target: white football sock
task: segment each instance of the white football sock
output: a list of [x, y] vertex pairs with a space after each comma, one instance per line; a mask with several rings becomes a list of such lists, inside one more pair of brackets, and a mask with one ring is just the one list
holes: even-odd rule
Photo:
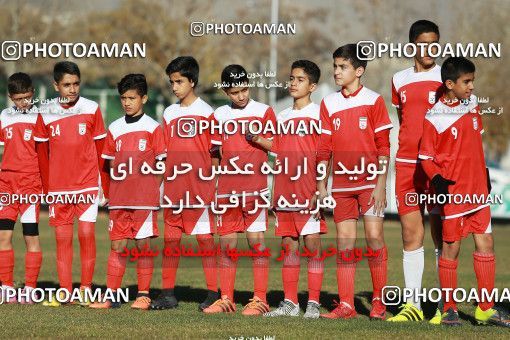
[[[424, 249], [425, 248], [421, 247], [413, 251], [403, 251], [403, 266], [405, 283], [405, 287], [414, 291], [421, 289], [423, 272], [424, 272]], [[406, 302], [412, 303], [416, 307], [421, 310], [421, 304], [419, 300], [411, 296]]]

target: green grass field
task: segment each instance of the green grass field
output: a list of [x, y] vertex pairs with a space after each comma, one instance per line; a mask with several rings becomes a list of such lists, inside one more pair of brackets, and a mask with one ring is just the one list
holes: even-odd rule
[[[371, 322], [368, 317], [371, 286], [370, 273], [366, 261], [359, 263], [356, 278], [356, 308], [360, 316], [352, 320], [306, 320], [302, 318], [245, 318], [238, 312], [250, 297], [253, 284], [250, 259], [240, 260], [236, 281], [236, 296], [238, 313], [234, 315], [217, 315], [207, 316], [198, 312], [198, 303], [202, 301], [206, 293], [200, 259], [182, 259], [177, 279], [176, 294], [180, 302], [179, 308], [165, 311], [133, 311], [126, 305], [114, 310], [91, 310], [77, 305], [58, 308], [51, 308], [42, 306], [0, 305], [1, 317], [0, 334], [4, 337], [16, 338], [37, 337], [55, 337], [162, 338], [245, 338], [262, 339], [266, 336], [281, 338], [383, 338], [394, 336], [401, 338], [509, 338], [510, 330], [491, 326], [475, 326], [473, 316], [475, 306], [463, 303], [459, 307], [463, 324], [462, 328], [448, 329], [423, 323], [396, 324], [384, 322]], [[389, 252], [388, 273], [388, 285], [403, 285], [402, 262], [402, 249], [400, 227], [398, 221], [386, 221], [385, 234]], [[47, 213], [41, 213], [41, 240], [43, 247], [43, 264], [39, 280], [39, 287], [58, 286], [55, 261], [55, 241], [53, 232], [47, 223]], [[496, 286], [502, 288], [510, 286], [510, 267], [506, 259], [510, 252], [510, 227], [496, 224], [494, 229], [497, 264]], [[94, 283], [104, 287], [106, 280], [106, 262], [109, 251], [106, 214], [101, 213], [97, 225], [97, 258]], [[469, 238], [465, 240], [461, 253], [458, 278], [459, 286], [466, 288], [475, 287], [476, 283], [472, 262], [473, 241]], [[337, 295], [335, 267], [330, 259], [326, 264], [321, 300], [324, 310], [329, 309]], [[281, 262], [271, 260], [268, 297], [271, 307], [275, 307], [283, 297], [280, 269]], [[426, 251], [424, 287], [434, 287], [437, 282], [432, 242], [427, 233], [425, 245]], [[15, 251], [16, 256], [15, 279], [19, 285], [24, 279], [24, 248], [19, 223], [15, 231]], [[134, 264], [129, 264], [123, 281], [124, 287], [129, 286], [131, 295], [136, 294], [136, 269]], [[161, 282], [160, 261], [156, 261], [151, 296], [157, 296]], [[306, 265], [302, 265], [300, 284], [301, 307], [305, 306], [307, 285], [306, 274]], [[80, 273], [78, 240], [75, 236], [74, 281], [78, 286]], [[332, 219], [328, 217], [331, 232], [325, 241], [325, 246], [333, 244], [334, 238]], [[271, 239], [268, 244], [273, 250], [279, 241], [271, 230], [267, 234]], [[429, 318], [435, 310], [435, 305], [424, 304], [425, 315]], [[389, 308], [390, 313], [396, 312], [395, 308]], [[245, 247], [245, 239], [239, 244]], [[362, 241], [357, 246], [366, 246]]]

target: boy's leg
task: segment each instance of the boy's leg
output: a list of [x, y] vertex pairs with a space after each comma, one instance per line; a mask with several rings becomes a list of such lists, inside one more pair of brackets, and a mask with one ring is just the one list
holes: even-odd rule
[[344, 255], [342, 258], [341, 254], [353, 250], [355, 246], [357, 234], [357, 220], [353, 219], [349, 219], [338, 223], [336, 223], [337, 235], [337, 248], [338, 252], [337, 261], [337, 281], [339, 298], [341, 303], [346, 303], [350, 308], [354, 309], [354, 286], [356, 266], [357, 264], [355, 260], [348, 260]]
[[72, 272], [73, 250], [73, 224], [64, 224], [55, 227], [56, 247], [57, 271], [60, 284], [60, 287], [67, 289], [70, 293], [72, 290]]
[[307, 260], [308, 288], [308, 294], [309, 292], [308, 301], [313, 302], [319, 304], [320, 299], [320, 295], [324, 273], [324, 261], [325, 260], [321, 259], [322, 253], [320, 234], [316, 233], [303, 236], [305, 247], [312, 253], [316, 252], [317, 255], [313, 257], [309, 257]]
[[[252, 257], [253, 264], [254, 286], [254, 298], [257, 297], [264, 302], [266, 302], [266, 297], [268, 281], [269, 262], [269, 258], [265, 256], [261, 256], [257, 257]], [[257, 232], [247, 232], [246, 235], [250, 249], [255, 250], [264, 251], [266, 247], [265, 248], [264, 232], [259, 231]]]
[[[423, 191], [422, 185], [427, 181], [426, 176], [420, 166], [416, 164], [412, 164], [396, 162], [396, 191], [398, 211], [402, 227], [403, 251], [403, 268], [405, 287], [413, 291], [421, 289], [424, 266], [424, 252], [423, 243], [424, 237], [423, 206], [418, 205], [413, 202], [409, 202], [409, 197], [413, 197]], [[421, 310], [421, 305], [419, 300], [411, 296], [406, 302], [406, 306], [412, 305], [418, 309], [418, 314]], [[397, 321], [391, 319], [389, 321]]]
[[[177, 271], [180, 259], [180, 255], [178, 256], [166, 256], [164, 252], [162, 262], [162, 286], [163, 290], [173, 290], [175, 286], [176, 276]], [[181, 253], [174, 250], [180, 247], [182, 235], [182, 229], [179, 227], [167, 224], [165, 224], [165, 228], [164, 245], [165, 249], [171, 250], [171, 253], [179, 254]]]
[[[119, 209], [109, 211], [109, 237], [111, 241], [111, 246], [107, 264], [107, 276], [106, 285], [108, 289], [114, 292], [121, 287], [123, 277], [125, 272], [127, 260], [127, 256], [125, 256], [127, 244], [129, 239], [132, 239], [132, 223], [129, 212]], [[96, 309], [100, 309], [120, 307], [120, 301], [107, 301], [103, 302], [98, 302], [90, 304], [89, 307]]]
[[93, 202], [81, 203], [75, 205], [75, 215], [78, 219], [78, 236], [80, 244], [81, 272], [81, 285], [80, 289], [90, 289], [92, 283], [95, 265], [96, 257], [95, 228], [96, 219], [97, 219], [99, 199], [97, 190], [77, 195], [81, 198], [94, 199]]
[[[153, 272], [153, 256], [142, 256], [138, 258], [137, 265], [138, 289], [138, 293], [140, 293], [149, 295], [150, 285], [151, 281]], [[136, 246], [140, 252], [151, 248], [150, 238], [146, 238], [142, 239], [135, 240]]]
[[81, 272], [81, 289], [85, 288], [90, 289], [92, 285], [93, 276], [94, 272], [96, 257], [95, 228], [95, 222], [84, 221], [78, 220], [78, 235], [80, 246]]
[[4, 219], [0, 220], [0, 279], [2, 286], [13, 287], [13, 280], [14, 258], [14, 252], [12, 246], [12, 238], [15, 221]]
[[296, 251], [299, 251], [299, 238], [287, 236], [282, 238], [282, 246], [286, 252], [288, 248], [288, 253], [283, 259], [283, 264], [281, 273], [282, 275], [282, 279], [284, 294], [285, 299], [290, 301], [296, 305], [298, 302], [298, 286], [300, 270], [300, 259], [298, 254], [296, 254]]
[[[475, 242], [475, 252], [473, 253], [474, 269], [477, 280], [479, 296], [483, 296], [482, 290], [486, 290], [487, 296], [491, 296], [495, 283], [495, 258], [493, 237], [491, 233], [486, 234], [472, 234]], [[482, 299], [478, 305], [478, 306], [482, 311], [486, 311], [494, 306], [494, 301], [489, 301]]]
[[232, 233], [226, 235], [220, 236], [220, 242], [221, 250], [219, 262], [220, 280], [220, 286], [222, 297], [226, 297], [232, 302], [234, 302], [234, 290], [237, 264], [238, 258], [231, 258], [225, 250], [237, 248], [237, 233]]
[[[217, 263], [216, 256], [204, 255], [201, 260], [208, 292], [208, 295], [205, 301], [200, 304], [199, 308], [201, 311], [206, 308], [219, 298], [218, 291]], [[204, 254], [215, 254], [215, 243], [214, 238], [212, 234], [200, 234], [196, 236], [197, 240], [200, 251], [204, 252]]]
[[127, 239], [120, 239], [111, 241], [111, 248], [107, 264], [107, 281], [106, 286], [113, 291], [117, 290], [121, 287], [123, 276], [125, 272], [127, 257], [123, 256], [124, 250], [127, 245], [128, 241]]
[[25, 287], [36, 288], [38, 278], [42, 262], [42, 255], [38, 233], [38, 223], [23, 223], [23, 232], [26, 246], [25, 263]]
[[[440, 283], [441, 289], [451, 289], [450, 292], [457, 288], [457, 274], [458, 256], [460, 251], [460, 247], [462, 235], [462, 226], [464, 217], [459, 218], [445, 219], [443, 222], [443, 244], [441, 257], [440, 257], [438, 262]], [[445, 294], [443, 290], [442, 298], [444, 306], [443, 307], [444, 314], [450, 310], [457, 311], [457, 307], [452, 293]], [[443, 320], [442, 322], [447, 324], [449, 320]], [[453, 323], [458, 324], [458, 321]]]

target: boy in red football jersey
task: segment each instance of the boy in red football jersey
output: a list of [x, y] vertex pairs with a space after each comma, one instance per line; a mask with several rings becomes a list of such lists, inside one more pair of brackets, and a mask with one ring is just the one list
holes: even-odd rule
[[[74, 219], [78, 218], [78, 236], [80, 244], [80, 256], [82, 268], [81, 279], [82, 302], [85, 298], [84, 290], [91, 288], [96, 256], [95, 227], [99, 201], [98, 196], [100, 177], [103, 162], [100, 157], [106, 135], [101, 111], [97, 103], [80, 96], [81, 76], [79, 68], [75, 63], [64, 61], [54, 65], [54, 88], [59, 93], [59, 97], [41, 106], [34, 133], [34, 140], [49, 148], [49, 169], [48, 194], [58, 195], [57, 197], [65, 197], [66, 201], [58, 200], [49, 205], [49, 224], [55, 228], [57, 268], [60, 286], [70, 292], [72, 288], [73, 230]], [[48, 306], [61, 306], [57, 299], [44, 303]], [[101, 183], [104, 187], [107, 178], [102, 174]]]
[[[150, 239], [158, 236], [157, 217], [157, 212], [159, 208], [159, 188], [161, 184], [161, 176], [150, 174], [142, 173], [142, 166], [146, 163], [153, 169], [157, 160], [162, 160], [167, 156], [162, 127], [153, 119], [143, 112], [143, 107], [147, 100], [147, 84], [144, 74], [127, 74], [118, 84], [118, 90], [125, 116], [118, 119], [109, 126], [106, 143], [101, 157], [110, 162], [112, 169], [109, 190], [109, 209], [110, 215], [109, 230], [111, 242], [111, 250], [108, 258], [107, 281], [107, 289], [116, 290], [120, 288], [126, 265], [126, 258], [122, 253], [129, 240], [134, 240], [139, 251], [150, 249]], [[153, 256], [140, 256], [137, 261], [138, 293], [137, 298], [130, 308], [148, 310], [151, 302], [149, 295], [150, 284], [153, 271]], [[119, 306], [118, 301], [104, 301], [106, 302], [90, 304], [90, 308], [110, 308]], [[126, 167], [131, 169], [126, 176]]]
[[[474, 87], [475, 65], [464, 57], [450, 57], [442, 64], [441, 77], [445, 87], [445, 93], [426, 115], [423, 128], [423, 135], [419, 151], [419, 157], [422, 161], [423, 168], [431, 182], [437, 195], [453, 195], [463, 197], [464, 201], [456, 204], [448, 202], [442, 206], [443, 229], [442, 234], [443, 244], [442, 253], [439, 259], [439, 272], [441, 289], [452, 289], [448, 292], [443, 291], [443, 301], [444, 305], [441, 323], [450, 326], [460, 326], [459, 316], [452, 292], [457, 286], [457, 269], [461, 240], [469, 234], [473, 235], [476, 250], [473, 254], [474, 266], [480, 297], [484, 289], [491, 297], [495, 279], [495, 260], [490, 209], [489, 203], [481, 202], [472, 197], [488, 197], [490, 190], [490, 180], [486, 169], [481, 135], [484, 131], [476, 96], [472, 94]], [[494, 305], [494, 301], [489, 298], [478, 303], [475, 313], [475, 319], [482, 324], [490, 323], [510, 328], [509, 313], [502, 308]]]
[[[342, 89], [325, 97], [321, 103], [321, 116], [322, 130], [317, 159], [327, 168], [330, 158], [332, 158], [333, 181], [331, 190], [336, 203], [334, 215], [337, 231], [337, 278], [340, 301], [335, 310], [320, 317], [334, 319], [355, 317], [354, 300], [354, 284], [356, 261], [348, 261], [342, 253], [355, 247], [357, 221], [359, 217], [363, 216], [367, 248], [377, 255], [368, 257], [373, 286], [372, 309], [369, 316], [373, 319], [385, 319], [386, 309], [381, 300], [382, 288], [386, 285], [387, 269], [387, 252], [383, 235], [383, 218], [386, 205], [386, 181], [390, 147], [389, 140], [389, 132], [392, 127], [382, 96], [363, 86], [360, 80], [365, 71], [367, 62], [359, 58], [361, 52], [354, 43], [339, 47], [333, 54], [335, 83]], [[327, 178], [319, 182], [320, 197], [327, 197]]]
[[[24, 73], [15, 73], [8, 78], [8, 86], [9, 98], [14, 102], [14, 106], [3, 110], [0, 115], [0, 142], [4, 147], [0, 176], [0, 191], [5, 199], [14, 194], [21, 194], [26, 195], [42, 193], [42, 182], [37, 157], [36, 144], [33, 138], [33, 134], [38, 114], [37, 108], [32, 103], [34, 90], [30, 76]], [[7, 202], [2, 201], [0, 207], [0, 278], [2, 295], [7, 289], [13, 289], [14, 252], [12, 245], [13, 229], [19, 214], [26, 246], [25, 265], [25, 295], [28, 295], [28, 299], [20, 298], [20, 303], [32, 304], [29, 292], [36, 287], [42, 260], [38, 226], [40, 202], [34, 204], [15, 202]], [[16, 298], [8, 302], [6, 295], [2, 301], [9, 303], [16, 303]]]
[[[424, 268], [424, 254], [423, 241], [425, 232], [423, 217], [425, 206], [407, 204], [406, 199], [410, 195], [427, 193], [431, 186], [418, 159], [418, 148], [422, 133], [424, 116], [440, 96], [439, 92], [442, 84], [440, 71], [441, 67], [435, 63], [435, 59], [427, 55], [422, 55], [418, 45], [414, 61], [414, 66], [398, 72], [392, 78], [392, 105], [396, 107], [400, 124], [399, 137], [399, 146], [396, 157], [396, 184], [395, 189], [397, 201], [397, 207], [402, 226], [403, 250], [403, 267], [405, 287], [414, 290], [420, 290]], [[439, 30], [436, 24], [427, 20], [419, 20], [411, 25], [409, 32], [409, 41], [416, 44], [430, 44], [439, 42]], [[423, 321], [423, 316], [420, 300], [410, 297], [402, 307], [399, 313], [387, 320], [392, 322]], [[440, 253], [441, 245], [441, 220], [439, 216], [439, 209], [429, 205], [428, 207], [432, 238], [435, 246], [436, 264]], [[441, 313], [438, 308], [435, 317], [431, 319], [430, 323], [439, 325]]]
[[[203, 180], [199, 178], [199, 170], [209, 173], [212, 165], [212, 158], [209, 152], [211, 143], [211, 134], [207, 131], [200, 133], [196, 130], [190, 131], [184, 128], [186, 124], [192, 124], [196, 127], [203, 121], [211, 121], [214, 109], [194, 93], [198, 84], [199, 66], [196, 60], [190, 56], [180, 56], [170, 62], [166, 69], [173, 92], [180, 101], [166, 108], [163, 115], [164, 132], [167, 148], [166, 172], [165, 177], [173, 179], [164, 181], [164, 194], [172, 203], [172, 207], [164, 208], [165, 224], [165, 248], [174, 249], [180, 247], [183, 232], [188, 235], [196, 235], [200, 251], [215, 251], [215, 245], [213, 236], [215, 218], [210, 208], [210, 204], [214, 201], [215, 180]], [[163, 256], [162, 267], [162, 293], [151, 305], [151, 309], [159, 310], [177, 307], [178, 303], [174, 293], [177, 270], [179, 264], [180, 256]], [[216, 261], [215, 256], [202, 256], [202, 264], [205, 276], [208, 293], [207, 297], [199, 306], [199, 311], [207, 308], [219, 298], [217, 282]], [[177, 204], [185, 198], [188, 192], [191, 205], [198, 205], [197, 195], [207, 207], [199, 208], [187, 207], [183, 209]], [[180, 170], [183, 164], [191, 164], [192, 170], [184, 174], [175, 175]]]
[[[312, 257], [308, 257], [308, 282], [309, 298], [304, 318], [318, 318], [320, 314], [320, 308], [319, 299], [324, 270], [324, 262], [321, 258], [321, 251], [320, 234], [328, 232], [325, 220], [322, 215], [318, 218], [307, 212], [303, 213], [299, 208], [279, 207], [277, 203], [283, 196], [288, 202], [309, 200], [316, 202], [317, 181], [316, 152], [320, 135], [311, 130], [306, 133], [300, 134], [292, 133], [275, 135], [273, 141], [266, 141], [271, 144], [270, 153], [276, 157], [276, 162], [282, 164], [288, 164], [288, 172], [283, 171], [274, 177], [273, 204], [276, 216], [276, 224], [275, 235], [282, 237], [282, 245], [286, 253], [283, 259], [282, 276], [285, 299], [280, 303], [278, 308], [263, 315], [268, 317], [285, 316], [299, 316], [298, 291], [298, 285], [300, 269], [299, 246], [299, 239], [302, 235], [306, 248], [312, 253], [317, 253]], [[312, 102], [310, 98], [312, 92], [316, 90], [320, 75], [320, 68], [314, 63], [307, 60], [298, 60], [293, 63], [291, 68], [289, 93], [294, 100], [294, 105], [277, 115], [278, 123], [296, 127], [303, 123], [308, 126], [320, 122], [320, 107]], [[293, 178], [298, 167], [307, 166], [302, 171], [302, 175], [297, 179]], [[260, 136], [254, 136], [252, 140], [259, 144], [264, 138]]]
[[[258, 121], [263, 128], [270, 122], [275, 126], [275, 114], [270, 106], [251, 100], [248, 84], [248, 76], [246, 71], [241, 65], [228, 65], [222, 72], [221, 78], [224, 91], [231, 100], [231, 104], [220, 107], [214, 111], [214, 121], [216, 125], [225, 125], [229, 122], [236, 124], [237, 129], [231, 133], [214, 134], [212, 138], [212, 145], [220, 146], [221, 168], [233, 171], [232, 159], [236, 159], [236, 164], [242, 169], [251, 167], [254, 173], [249, 176], [238, 174], [233, 175], [223, 174], [218, 175], [217, 198], [218, 205], [229, 203], [231, 196], [238, 196], [240, 202], [243, 195], [245, 203], [235, 207], [230, 207], [222, 214], [218, 215], [217, 230], [220, 236], [221, 254], [219, 260], [220, 288], [222, 295], [214, 304], [204, 310], [205, 313], [235, 312], [236, 308], [234, 302], [234, 284], [238, 259], [228, 256], [226, 249], [233, 249], [237, 247], [237, 233], [245, 233], [251, 250], [265, 250], [264, 237], [264, 232], [267, 228], [267, 208], [260, 208], [255, 204], [263, 200], [260, 196], [269, 194], [267, 183], [267, 175], [262, 174], [260, 170], [267, 158], [267, 151], [252, 140], [253, 135], [247, 130], [242, 128], [242, 122], [253, 121]], [[267, 256], [253, 256], [254, 296], [242, 311], [243, 315], [261, 315], [270, 310], [266, 300], [269, 260]], [[272, 134], [268, 133], [262, 136], [272, 140]]]

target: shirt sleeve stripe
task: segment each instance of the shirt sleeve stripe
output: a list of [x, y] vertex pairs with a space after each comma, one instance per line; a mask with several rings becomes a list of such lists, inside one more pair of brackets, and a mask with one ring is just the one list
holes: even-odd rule
[[393, 126], [392, 124], [389, 124], [385, 125], [375, 129], [374, 132], [376, 133], [386, 129], [390, 129], [394, 127]]
[[105, 133], [94, 137], [93, 139], [96, 140], [101, 139], [106, 137], [108, 135]]

